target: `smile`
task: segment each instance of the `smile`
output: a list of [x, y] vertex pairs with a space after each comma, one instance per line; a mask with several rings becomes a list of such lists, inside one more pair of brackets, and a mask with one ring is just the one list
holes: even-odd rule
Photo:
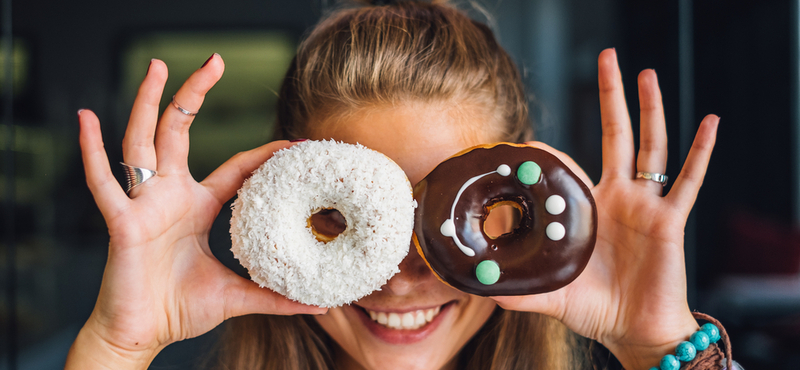
[[441, 306], [436, 306], [438, 307], [422, 310], [417, 310], [403, 313], [391, 312], [378, 312], [366, 309], [365, 310], [373, 321], [387, 328], [405, 330], [412, 330], [417, 329], [433, 321], [440, 314]]
[[368, 331], [378, 339], [384, 342], [397, 345], [417, 343], [432, 335], [458, 304], [455, 299], [440, 306], [430, 307], [413, 307], [401, 308], [377, 307], [365, 308], [354, 304], [348, 307], [355, 313]]

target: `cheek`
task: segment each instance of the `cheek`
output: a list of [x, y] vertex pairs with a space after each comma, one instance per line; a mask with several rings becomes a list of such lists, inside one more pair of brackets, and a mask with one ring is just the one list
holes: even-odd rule
[[448, 334], [445, 341], [448, 344], [442, 343], [450, 351], [458, 352], [486, 323], [492, 315], [497, 307], [497, 303], [493, 300], [489, 298], [476, 296], [470, 296], [464, 305], [460, 307]]
[[466, 310], [465, 315], [467, 318], [468, 327], [466, 331], [468, 332], [470, 337], [476, 333], [488, 320], [497, 307], [497, 305], [495, 301], [489, 298], [474, 296], [472, 298], [473, 302], [470, 308]]

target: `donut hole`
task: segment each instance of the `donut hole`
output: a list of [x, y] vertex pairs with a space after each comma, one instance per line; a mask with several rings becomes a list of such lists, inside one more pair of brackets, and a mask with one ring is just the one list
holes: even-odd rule
[[336, 209], [321, 209], [310, 216], [308, 220], [308, 226], [318, 241], [323, 242], [330, 242], [346, 230], [347, 226], [345, 217]]
[[490, 239], [496, 239], [500, 237], [511, 233], [519, 227], [522, 217], [522, 207], [517, 203], [513, 201], [501, 201], [487, 206], [487, 215], [483, 224], [483, 231]]

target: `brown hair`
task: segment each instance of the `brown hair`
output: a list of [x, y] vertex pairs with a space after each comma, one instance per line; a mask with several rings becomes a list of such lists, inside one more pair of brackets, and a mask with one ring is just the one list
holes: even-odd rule
[[230, 370], [236, 369], [245, 370], [268, 369], [272, 370], [329, 369], [334, 368], [331, 350], [333, 346], [332, 340], [322, 330], [313, 318], [305, 315], [285, 316], [251, 315], [227, 320], [218, 347], [218, 357], [209, 360], [218, 362], [211, 368]]
[[[331, 117], [343, 117], [359, 108], [410, 101], [462, 104], [479, 109], [487, 119], [486, 127], [465, 127], [465, 130], [488, 130], [497, 140], [519, 142], [532, 139], [526, 95], [517, 69], [509, 56], [498, 44], [489, 28], [442, 1], [423, 2], [401, 1], [391, 5], [339, 9], [320, 23], [301, 44], [285, 78], [279, 96], [276, 138], [308, 137], [314, 125], [324, 124]], [[578, 337], [555, 319], [539, 314], [508, 311], [498, 308], [491, 318], [461, 351], [458, 361], [460, 369], [574, 369], [583, 367], [583, 355]], [[286, 317], [261, 315], [231, 319], [226, 324], [226, 333], [221, 337], [220, 369], [333, 369], [335, 344], [311, 316]]]
[[498, 140], [519, 142], [533, 139], [525, 91], [517, 69], [510, 57], [498, 44], [491, 30], [485, 25], [471, 19], [442, 0], [429, 3], [401, 1], [389, 6], [345, 8], [333, 13], [319, 24], [301, 44], [285, 78], [279, 96], [276, 138], [308, 137], [313, 128], [309, 122], [317, 124], [366, 106], [392, 104], [403, 101], [442, 102], [478, 109], [487, 119], [486, 127], [464, 127], [471, 130], [487, 130]]

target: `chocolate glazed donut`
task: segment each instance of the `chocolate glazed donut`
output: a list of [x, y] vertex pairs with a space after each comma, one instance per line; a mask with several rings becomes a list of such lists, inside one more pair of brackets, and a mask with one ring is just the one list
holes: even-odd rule
[[[597, 211], [590, 190], [564, 163], [546, 151], [526, 145], [500, 143], [489, 146], [478, 146], [459, 153], [440, 164], [415, 187], [414, 196], [418, 203], [415, 218], [414, 243], [428, 265], [443, 282], [464, 292], [483, 296], [500, 295], [530, 295], [557, 290], [574, 280], [585, 268], [594, 249], [597, 227]], [[484, 233], [484, 223], [491, 209], [499, 205], [510, 205], [520, 211], [520, 222], [511, 232], [492, 238]]]

